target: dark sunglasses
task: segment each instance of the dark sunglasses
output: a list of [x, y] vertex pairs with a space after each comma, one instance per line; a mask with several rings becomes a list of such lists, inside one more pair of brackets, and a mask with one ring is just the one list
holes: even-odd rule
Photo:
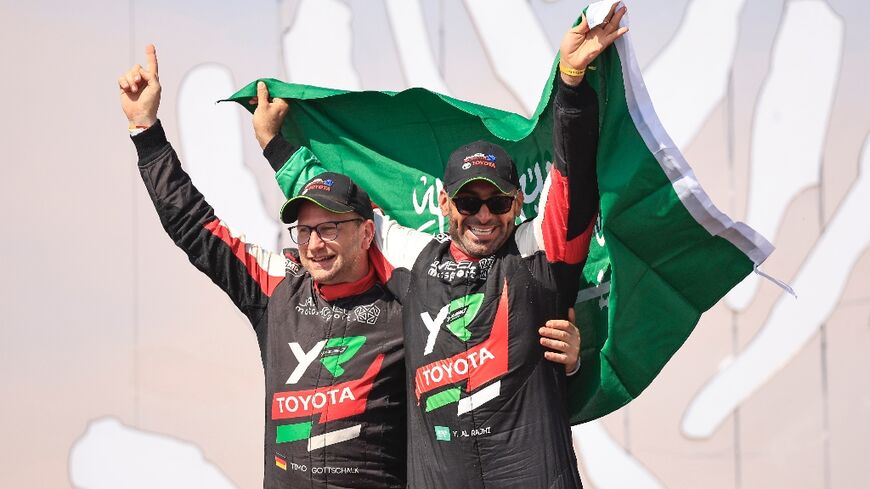
[[515, 197], [511, 195], [497, 195], [484, 200], [477, 197], [469, 196], [464, 196], [454, 197], [452, 201], [461, 215], [475, 215], [481, 208], [485, 204], [492, 214], [500, 215], [509, 212], [512, 208]]

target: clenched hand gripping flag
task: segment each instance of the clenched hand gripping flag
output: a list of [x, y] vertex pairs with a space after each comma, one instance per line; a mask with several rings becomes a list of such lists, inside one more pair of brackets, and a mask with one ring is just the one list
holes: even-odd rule
[[[572, 424], [598, 418], [628, 403], [646, 388], [695, 327], [701, 316], [774, 250], [768, 241], [744, 224], [734, 222], [714, 206], [656, 117], [635, 58], [628, 34], [602, 53], [587, 70], [586, 77], [599, 96], [600, 136], [597, 165], [600, 193], [600, 218], [582, 276], [576, 307], [576, 321], [582, 336], [582, 369], [569, 381]], [[291, 100], [291, 109], [282, 129], [283, 136], [304, 148], [292, 156], [297, 161], [314, 158], [323, 165], [297, 178], [277, 176], [286, 195], [298, 192], [289, 182], [301, 183], [324, 169], [351, 175], [384, 211], [402, 224], [434, 233], [447, 230], [436, 203], [447, 156], [458, 146], [481, 138], [501, 144], [515, 158], [525, 196], [524, 217], [533, 217], [552, 153], [552, 106], [557, 60], [532, 119], [416, 88], [398, 92], [351, 92], [265, 80], [271, 96]], [[252, 110], [246, 101], [257, 95], [254, 81], [229, 98]], [[589, 6], [587, 13], [593, 28], [600, 20], [612, 2]]]

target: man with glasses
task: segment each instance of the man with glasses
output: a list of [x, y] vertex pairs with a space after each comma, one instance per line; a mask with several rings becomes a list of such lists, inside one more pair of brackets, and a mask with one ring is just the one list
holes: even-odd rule
[[[345, 175], [324, 172], [307, 181], [298, 195], [288, 200], [281, 209], [281, 221], [290, 224], [290, 236], [298, 245], [298, 259], [289, 249], [278, 255], [249, 242], [219, 219], [183, 170], [177, 155], [168, 142], [157, 114], [161, 93], [156, 52], [149, 44], [146, 68], [136, 65], [118, 79], [122, 105], [139, 158], [138, 167], [164, 229], [195, 265], [224, 290], [253, 325], [260, 349], [265, 376], [266, 408], [264, 487], [405, 488], [406, 457], [405, 392], [401, 308], [384, 286], [383, 270], [372, 266], [384, 259], [373, 246], [374, 228], [372, 205], [368, 195]], [[571, 354], [563, 354], [563, 363], [573, 365], [580, 345], [575, 343]]]
[[[598, 136], [598, 103], [596, 94], [583, 77], [586, 66], [627, 29], [618, 27], [626, 9], [613, 7], [602, 25], [590, 30], [585, 19], [565, 34], [560, 51], [560, 74], [554, 107], [553, 166], [541, 193], [538, 216], [517, 226], [523, 199], [514, 162], [501, 146], [487, 141], [476, 141], [454, 150], [447, 161], [439, 201], [440, 211], [449, 218], [449, 235], [433, 237], [402, 226], [375, 212], [375, 244], [381, 255], [375, 266], [386, 271], [388, 287], [402, 304], [408, 379], [408, 486], [418, 488], [465, 487], [575, 488], [581, 486], [568, 420], [565, 373], [542, 359], [537, 327], [548, 318], [565, 317], [574, 302], [596, 217], [599, 197], [595, 168]], [[297, 149], [279, 135], [284, 116], [269, 118], [265, 116], [287, 106], [283, 100], [269, 101], [263, 84], [258, 84], [258, 106], [254, 116], [255, 132], [284, 189], [292, 188], [306, 168], [294, 168], [296, 162], [313, 162], [310, 158], [292, 158]], [[345, 162], [344, 169], [353, 172], [353, 165]]]
[[188, 256], [193, 264], [222, 288], [251, 322], [259, 344], [265, 376], [266, 408], [264, 488], [316, 487], [405, 487], [404, 373], [400, 306], [377, 279], [366, 255], [373, 241], [372, 207], [368, 196], [346, 176], [326, 173], [307, 183], [300, 196], [287, 201], [281, 210], [282, 221], [298, 223], [291, 228], [291, 236], [299, 245], [299, 256], [272, 253], [248, 241], [221, 221], [182, 168], [177, 155], [168, 142], [157, 114], [161, 92], [155, 48], [147, 46], [147, 68], [136, 65], [119, 79], [121, 101], [139, 157], [139, 169], [166, 232]]

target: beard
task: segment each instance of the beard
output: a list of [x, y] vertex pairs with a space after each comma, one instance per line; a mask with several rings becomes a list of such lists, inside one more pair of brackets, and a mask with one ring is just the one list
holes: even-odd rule
[[463, 222], [462, 229], [456, 221], [450, 220], [448, 226], [448, 233], [455, 245], [461, 250], [468, 255], [475, 258], [483, 258], [495, 254], [498, 250], [507, 240], [513, 229], [513, 225], [509, 225], [505, 226], [499, 223], [494, 227], [492, 239], [484, 240], [476, 239], [469, 228], [477, 223], [466, 218]]

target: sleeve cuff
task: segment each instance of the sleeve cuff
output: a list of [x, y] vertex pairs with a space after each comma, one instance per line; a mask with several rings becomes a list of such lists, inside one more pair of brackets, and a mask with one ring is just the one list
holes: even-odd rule
[[595, 93], [585, 77], [583, 79], [579, 85], [573, 87], [565, 84], [561, 77], [557, 75], [557, 82], [558, 86], [555, 101], [556, 104], [563, 107], [574, 107], [579, 108], [589, 104], [591, 100], [595, 100]]
[[266, 158], [274, 171], [280, 170], [298, 148], [295, 147], [282, 136], [278, 134], [269, 142], [263, 150], [263, 154]]
[[160, 119], [156, 123], [141, 133], [131, 137], [137, 151], [140, 163], [148, 161], [160, 151], [164, 147], [168, 144], [165, 133]]
[[571, 371], [567, 373], [567, 376], [572, 376], [579, 372], [581, 366], [582, 360], [581, 362], [582, 357], [578, 355], [578, 358], [575, 366]]

